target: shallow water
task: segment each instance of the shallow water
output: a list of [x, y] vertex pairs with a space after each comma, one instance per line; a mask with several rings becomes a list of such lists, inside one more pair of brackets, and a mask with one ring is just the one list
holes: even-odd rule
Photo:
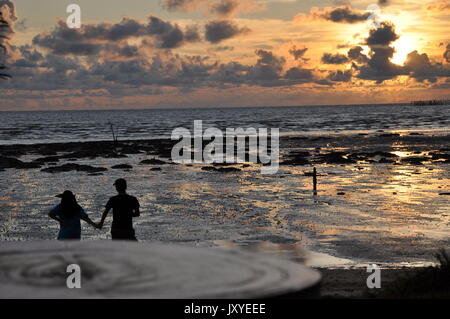
[[[299, 261], [315, 266], [351, 267], [375, 262], [386, 267], [428, 265], [439, 248], [450, 248], [450, 224], [449, 196], [439, 194], [450, 191], [450, 164], [441, 162], [427, 162], [422, 165], [402, 164], [398, 165], [361, 162], [345, 165], [316, 165], [320, 176], [317, 196], [312, 193], [312, 178], [304, 175], [313, 169], [309, 166], [282, 166], [276, 175], [261, 175], [259, 166], [255, 164], [237, 173], [204, 172], [201, 165], [161, 165], [161, 171], [151, 171], [151, 167], [137, 164], [150, 156], [143, 154], [120, 159], [79, 160], [75, 163], [109, 168], [105, 174], [97, 176], [74, 172], [51, 174], [36, 169], [24, 170], [8, 169], [0, 172], [0, 241], [49, 240], [56, 238], [58, 225], [47, 217], [48, 210], [59, 201], [52, 196], [70, 188], [78, 195], [79, 201], [94, 220], [99, 220], [105, 204], [110, 196], [114, 195], [113, 181], [121, 176], [129, 179], [130, 193], [140, 198], [143, 214], [135, 223], [138, 238], [143, 241], [172, 242], [187, 245], [251, 250]], [[379, 151], [392, 152], [403, 158], [448, 149], [450, 132], [449, 107], [376, 106], [363, 109], [354, 107], [319, 107], [311, 114], [311, 108], [216, 110], [168, 110], [161, 113], [154, 111], [132, 111], [125, 117], [123, 111], [81, 112], [66, 112], [8, 113], [0, 127], [3, 144], [56, 140], [79, 140], [108, 138], [108, 120], [123, 118], [121, 128], [134, 138], [147, 138], [170, 135], [170, 127], [193, 126], [191, 120], [205, 118], [205, 123], [231, 127], [263, 126], [280, 127], [282, 135], [298, 135], [299, 130], [304, 137], [294, 142], [282, 140], [281, 154], [293, 151], [326, 152], [331, 151]], [[83, 225], [84, 240], [108, 239], [110, 222], [108, 218], [105, 230], [99, 231]], [[134, 165], [131, 171], [111, 170], [111, 166], [125, 163]], [[400, 139], [380, 137], [381, 131], [397, 132], [404, 136]], [[20, 160], [31, 161], [39, 155], [25, 155]], [[11, 130], [14, 125], [21, 129]]]
[[[311, 265], [345, 267], [375, 262], [388, 267], [410, 265], [420, 266], [432, 262], [438, 249], [450, 247], [448, 196], [438, 195], [449, 189], [450, 182], [449, 163], [428, 163], [422, 166], [364, 163], [345, 165], [318, 165], [319, 181], [318, 195], [313, 195], [311, 178], [303, 174], [312, 170], [307, 166], [282, 166], [276, 175], [261, 175], [259, 166], [255, 164], [238, 173], [222, 173], [201, 171], [202, 165], [162, 165], [162, 171], [151, 171], [149, 166], [137, 165], [148, 155], [134, 155], [124, 159], [77, 160], [78, 164], [87, 164], [104, 167], [125, 163], [135, 166], [131, 171], [111, 170], [100, 176], [90, 176], [84, 173], [67, 173], [51, 174], [35, 170], [18, 170], [10, 169], [0, 172], [0, 240], [23, 240], [52, 239], [56, 237], [58, 225], [46, 217], [46, 212], [59, 201], [53, 196], [65, 189], [72, 189], [78, 196], [80, 203], [94, 220], [99, 220], [105, 203], [114, 193], [112, 184], [116, 178], [125, 177], [130, 181], [130, 193], [140, 198], [143, 214], [135, 223], [138, 238], [143, 241], [163, 241], [195, 246], [247, 249], [307, 263]], [[94, 230], [87, 225], [83, 225], [83, 238], [89, 240], [109, 238], [108, 225], [103, 231]], [[402, 156], [411, 155], [404, 145], [392, 148]], [[22, 160], [31, 160], [37, 156], [27, 155]], [[333, 143], [344, 145], [344, 140]]]

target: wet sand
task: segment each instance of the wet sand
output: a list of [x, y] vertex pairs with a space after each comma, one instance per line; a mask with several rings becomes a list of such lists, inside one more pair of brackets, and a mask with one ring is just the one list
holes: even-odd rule
[[[367, 277], [372, 273], [368, 273], [365, 269], [334, 269], [318, 268], [318, 269], [322, 275], [322, 279], [320, 287], [320, 298], [332, 298], [343, 299], [347, 298], [360, 299], [364, 299], [381, 298], [384, 291], [400, 279], [411, 277], [424, 269], [422, 268], [411, 268], [389, 269], [381, 269], [381, 288], [379, 289], [375, 288], [371, 289], [368, 288], [366, 283]], [[402, 298], [402, 296], [398, 296], [398, 298]]]
[[[312, 266], [347, 266], [373, 262], [389, 266], [423, 265], [433, 261], [436, 249], [450, 247], [448, 198], [450, 175], [449, 171], [450, 135], [432, 132], [378, 132], [369, 134], [310, 136], [286, 136], [281, 138], [280, 171], [274, 175], [260, 175], [260, 164], [233, 165], [233, 170], [219, 169], [230, 167], [221, 165], [173, 165], [169, 158], [173, 140], [154, 140], [122, 141], [116, 146], [110, 141], [0, 146], [0, 239], [13, 241], [47, 239], [55, 238], [58, 226], [47, 219], [45, 212], [57, 202], [53, 196], [66, 188], [73, 189], [92, 218], [99, 219], [105, 203], [114, 192], [112, 185], [115, 178], [124, 177], [130, 181], [130, 192], [140, 199], [144, 215], [135, 221], [138, 238], [143, 241], [173, 242], [193, 246], [247, 249], [307, 263]], [[109, 239], [107, 231], [99, 232], [84, 225], [83, 236], [86, 240]], [[311, 166], [317, 167], [319, 174], [319, 188], [317, 197], [312, 195]]]

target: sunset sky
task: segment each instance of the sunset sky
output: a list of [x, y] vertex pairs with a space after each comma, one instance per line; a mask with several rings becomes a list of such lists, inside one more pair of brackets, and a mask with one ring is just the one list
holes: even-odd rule
[[[12, 79], [0, 82], [0, 110], [138, 108], [268, 106], [405, 102], [418, 99], [450, 98], [450, 0], [444, 0], [348, 0], [154, 0], [76, 0], [69, 1], [53, 0], [0, 0], [4, 17], [13, 24], [14, 33], [11, 37], [7, 62]], [[79, 4], [82, 11], [82, 29], [68, 29], [66, 7], [71, 3]], [[373, 18], [373, 12], [366, 9], [380, 7], [378, 24]]]

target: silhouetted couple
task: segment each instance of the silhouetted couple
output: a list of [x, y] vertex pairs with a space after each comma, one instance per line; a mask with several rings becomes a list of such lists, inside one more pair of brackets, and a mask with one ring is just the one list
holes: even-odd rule
[[61, 203], [53, 208], [49, 213], [49, 217], [60, 223], [60, 228], [58, 236], [58, 240], [81, 240], [81, 219], [97, 229], [102, 229], [105, 220], [109, 212], [113, 210], [113, 220], [111, 230], [111, 235], [113, 240], [130, 240], [137, 241], [133, 227], [132, 218], [140, 216], [140, 206], [138, 200], [133, 196], [126, 194], [127, 184], [126, 179], [119, 179], [115, 181], [114, 185], [119, 195], [111, 197], [105, 206], [105, 210], [99, 223], [94, 223], [88, 216], [84, 210], [77, 202], [75, 195], [70, 191], [66, 191], [62, 194], [55, 196], [61, 198]]

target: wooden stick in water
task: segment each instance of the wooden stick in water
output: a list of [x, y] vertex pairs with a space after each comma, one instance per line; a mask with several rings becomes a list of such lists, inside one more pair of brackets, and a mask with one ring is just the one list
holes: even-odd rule
[[313, 187], [314, 195], [317, 195], [317, 171], [315, 167], [313, 169]]

